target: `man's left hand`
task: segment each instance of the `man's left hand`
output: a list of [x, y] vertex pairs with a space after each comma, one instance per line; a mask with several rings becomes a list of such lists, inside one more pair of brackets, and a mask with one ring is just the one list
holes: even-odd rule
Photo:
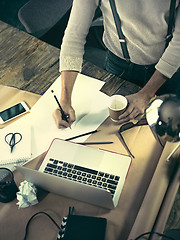
[[128, 106], [126, 110], [123, 114], [119, 116], [119, 119], [118, 123], [121, 124], [125, 122], [127, 122], [133, 119], [134, 119], [140, 115], [142, 115], [147, 107], [149, 103], [151, 98], [150, 97], [140, 92], [134, 94], [126, 96], [126, 97], [128, 101]]

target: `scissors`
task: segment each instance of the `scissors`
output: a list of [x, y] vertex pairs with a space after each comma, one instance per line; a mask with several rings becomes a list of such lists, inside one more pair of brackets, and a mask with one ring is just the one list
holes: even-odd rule
[[17, 143], [18, 144], [22, 139], [22, 135], [20, 133], [16, 132], [17, 133], [8, 133], [5, 137], [5, 142], [9, 145], [11, 149], [11, 154], [13, 150], [13, 149]]

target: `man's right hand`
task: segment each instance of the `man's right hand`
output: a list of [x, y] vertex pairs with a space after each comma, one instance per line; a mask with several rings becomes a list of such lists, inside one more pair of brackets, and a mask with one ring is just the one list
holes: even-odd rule
[[74, 71], [62, 71], [61, 74], [61, 92], [60, 103], [62, 108], [64, 112], [68, 117], [68, 122], [67, 122], [64, 120], [62, 120], [62, 117], [60, 109], [58, 107], [53, 113], [53, 117], [58, 128], [64, 128], [71, 127], [71, 125], [76, 119], [74, 110], [71, 103], [71, 97], [73, 88], [78, 72]]
[[67, 122], [64, 120], [62, 120], [62, 115], [60, 110], [58, 107], [53, 113], [53, 117], [56, 124], [57, 128], [69, 128], [67, 127], [71, 128], [71, 124], [76, 120], [75, 113], [75, 112], [71, 105], [62, 105], [62, 107], [64, 111], [64, 112], [68, 117], [68, 122]]

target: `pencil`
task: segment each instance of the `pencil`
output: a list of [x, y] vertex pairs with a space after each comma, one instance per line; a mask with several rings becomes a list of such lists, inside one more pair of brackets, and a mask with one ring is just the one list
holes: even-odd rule
[[105, 141], [107, 142], [81, 142], [83, 143], [79, 142], [78, 143], [78, 144], [85, 145], [90, 145], [103, 144], [111, 144], [114, 142], [110, 141]]
[[76, 138], [82, 137], [93, 133], [98, 132], [98, 130], [93, 130], [95, 131], [92, 131], [78, 135], [64, 140], [68, 141], [71, 140], [72, 140]]
[[121, 139], [121, 141], [126, 149], [128, 153], [129, 153], [132, 158], [135, 158], [133, 154], [132, 154], [125, 141], [121, 133], [119, 132], [121, 131], [118, 132], [119, 134], [116, 135]]
[[[62, 120], [66, 120], [64, 121], [68, 122], [67, 116], [64, 112], [60, 104], [60, 103], [57, 98], [55, 94], [54, 97], [60, 109], [62, 116]], [[53, 92], [55, 91], [51, 90], [52, 93], [55, 93]]]

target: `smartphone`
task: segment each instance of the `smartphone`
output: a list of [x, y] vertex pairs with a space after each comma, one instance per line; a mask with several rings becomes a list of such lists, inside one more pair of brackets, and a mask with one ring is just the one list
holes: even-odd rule
[[19, 116], [24, 114], [30, 110], [30, 109], [27, 104], [23, 101], [21, 102], [16, 104], [0, 112], [0, 124], [6, 123], [7, 122]]

